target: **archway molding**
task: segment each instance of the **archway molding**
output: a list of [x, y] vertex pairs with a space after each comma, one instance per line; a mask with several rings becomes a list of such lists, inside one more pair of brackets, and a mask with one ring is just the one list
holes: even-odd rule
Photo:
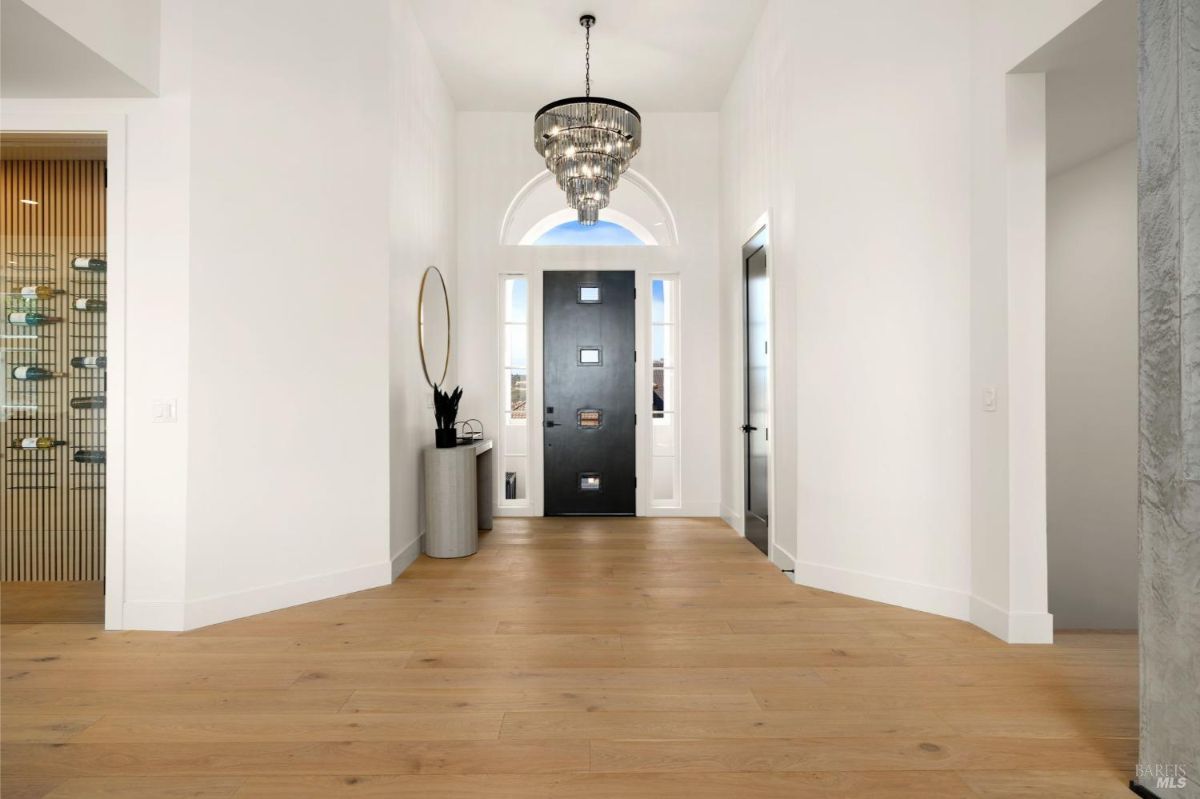
[[[675, 217], [664, 195], [643, 175], [630, 168], [622, 177], [620, 185], [613, 193], [611, 205], [602, 211], [600, 218], [626, 227], [646, 245], [671, 246], [679, 243]], [[518, 191], [505, 212], [499, 231], [499, 243], [509, 245], [531, 245], [546, 231], [573, 218], [575, 213], [564, 206], [563, 196], [549, 171], [541, 170]]]

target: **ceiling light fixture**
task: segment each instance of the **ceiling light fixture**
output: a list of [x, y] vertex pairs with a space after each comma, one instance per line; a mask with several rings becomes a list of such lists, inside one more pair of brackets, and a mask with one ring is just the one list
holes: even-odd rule
[[550, 103], [535, 113], [535, 149], [544, 158], [547, 169], [556, 177], [559, 188], [565, 192], [568, 206], [577, 210], [579, 224], [586, 226], [597, 224], [600, 210], [608, 206], [611, 191], [616, 188], [620, 177], [641, 148], [641, 117], [633, 107], [615, 100], [591, 96], [590, 73], [590, 31], [596, 21], [592, 14], [584, 14], [578, 21], [585, 30], [585, 96], [567, 98]]
[[34, 206], [39, 205], [39, 202], [36, 200], [25, 198], [21, 198], [20, 203]]

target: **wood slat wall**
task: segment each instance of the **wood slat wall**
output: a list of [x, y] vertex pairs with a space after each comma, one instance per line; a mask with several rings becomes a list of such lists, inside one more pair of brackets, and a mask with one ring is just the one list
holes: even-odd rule
[[[73, 310], [75, 297], [104, 297], [104, 274], [79, 273], [68, 266], [75, 255], [104, 256], [106, 243], [105, 162], [96, 160], [13, 160], [0, 160], [0, 247], [3, 251], [4, 316], [0, 325], [3, 369], [0, 417], [3, 421], [4, 468], [0, 480], [0, 580], [67, 581], [104, 579], [104, 465], [75, 463], [72, 456], [77, 447], [104, 449], [105, 411], [70, 409], [70, 398], [105, 394], [105, 371], [72, 369], [69, 364], [71, 356], [104, 354], [105, 314]], [[14, 310], [43, 312], [64, 318], [59, 324], [36, 327], [10, 326], [6, 315]], [[27, 435], [48, 435], [68, 442], [67, 446], [31, 452], [11, 449], [12, 439]], [[35, 364], [50, 368], [64, 376], [36, 383], [12, 379], [13, 367]], [[67, 291], [48, 300], [28, 301], [12, 293], [27, 285], [47, 285]], [[22, 199], [37, 200], [37, 205], [22, 203]]]

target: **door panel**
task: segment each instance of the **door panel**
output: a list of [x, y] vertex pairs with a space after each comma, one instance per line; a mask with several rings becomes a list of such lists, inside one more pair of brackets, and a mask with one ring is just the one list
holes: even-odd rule
[[769, 360], [768, 321], [769, 293], [765, 247], [756, 236], [744, 249], [745, 262], [746, 334], [746, 417], [743, 429], [746, 441], [746, 504], [745, 527], [746, 537], [766, 555], [768, 543], [768, 406]]
[[544, 442], [544, 490], [546, 515], [633, 515], [636, 509], [635, 378], [635, 281], [633, 272], [593, 271], [543, 272], [543, 352], [545, 419]]

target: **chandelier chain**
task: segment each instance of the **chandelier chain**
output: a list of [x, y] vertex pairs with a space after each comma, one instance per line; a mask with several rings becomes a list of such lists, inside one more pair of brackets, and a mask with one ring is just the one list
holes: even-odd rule
[[590, 98], [590, 31], [592, 23], [590, 21], [585, 23], [585, 95]]

